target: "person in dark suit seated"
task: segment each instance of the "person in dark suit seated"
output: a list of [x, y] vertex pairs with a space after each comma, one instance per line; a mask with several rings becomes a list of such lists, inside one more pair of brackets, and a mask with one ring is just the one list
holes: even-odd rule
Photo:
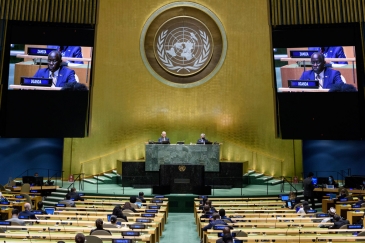
[[84, 234], [80, 233], [77, 233], [75, 237], [75, 243], [84, 243], [85, 242], [85, 238]]
[[166, 138], [166, 133], [167, 132], [163, 131], [160, 138], [158, 140], [159, 143], [168, 142], [166, 143], [170, 144], [169, 138], [167, 136]]
[[139, 192], [139, 196], [138, 197], [141, 201], [142, 203], [146, 203], [146, 200], [144, 198], [144, 192]]
[[295, 205], [299, 204], [300, 202], [300, 197], [299, 199], [294, 191], [291, 191], [289, 194], [289, 201], [291, 201], [292, 207], [291, 205], [291, 209], [294, 209]]
[[62, 60], [62, 56], [60, 52], [56, 51], [53, 51], [49, 53], [48, 58], [48, 68], [39, 69], [33, 77], [52, 78], [53, 82], [52, 87], [63, 87], [66, 83], [75, 82], [76, 82], [75, 75], [75, 71], [62, 66], [61, 67]]
[[203, 215], [200, 216], [200, 219], [205, 218], [210, 218], [212, 215], [212, 211], [211, 213], [209, 205], [205, 205], [203, 208], [203, 212], [202, 210]]
[[325, 65], [326, 64], [324, 55], [321, 53], [316, 52], [312, 54], [311, 59], [312, 66], [312, 70], [306, 71], [303, 72], [301, 78], [300, 76], [300, 80], [318, 80], [320, 88], [326, 89], [330, 89], [331, 88], [333, 84], [343, 83], [342, 79], [341, 78], [341, 74], [339, 71], [331, 69], [332, 68], [326, 68]]
[[126, 210], [130, 210], [136, 213], [137, 213], [137, 210], [134, 208], [132, 206], [130, 202], [125, 202], [123, 208], [122, 206], [122, 211]]
[[358, 202], [355, 203], [355, 205], [359, 205], [360, 206], [364, 203], [365, 203], [364, 199], [363, 201], [363, 197], [364, 196], [360, 195], [358, 197]]
[[112, 235], [110, 231], [103, 228], [103, 220], [99, 218], [99, 219], [96, 220], [95, 223], [96, 228], [90, 231], [90, 235], [92, 235], [93, 232], [99, 230], [105, 231], [109, 233], [111, 235]]
[[205, 137], [205, 135], [206, 134], [202, 133], [200, 139], [197, 140], [198, 145], [200, 143], [206, 144], [204, 143], [210, 143], [209, 140], [208, 141]]
[[229, 239], [229, 235], [232, 239], [231, 230], [229, 227], [224, 227], [223, 231], [222, 234], [223, 232], [223, 237], [220, 238], [216, 240], [216, 243], [225, 243], [224, 239]]
[[338, 215], [336, 215], [333, 217], [334, 223], [333, 225], [328, 228], [333, 229], [338, 229], [342, 226], [348, 224], [350, 224], [348, 220], [342, 218]]
[[339, 185], [338, 184], [334, 179], [333, 176], [329, 176], [327, 181], [326, 184], [329, 185], [334, 185], [335, 188], [338, 188]]
[[210, 210], [212, 213], [217, 212], [219, 212], [214, 208], [216, 207], [212, 206], [212, 201], [208, 199], [206, 202], [206, 205], [208, 205], [210, 209]]
[[73, 199], [75, 201], [84, 201], [84, 199], [79, 195], [80, 194], [76, 192], [76, 188], [71, 188], [71, 190], [68, 194], [72, 200]]
[[[322, 53], [327, 58], [346, 58], [343, 47], [341, 46], [333, 46], [329, 47], [310, 47], [307, 49], [312, 50]], [[346, 61], [341, 61], [339, 62], [332, 62], [330, 63], [339, 64], [348, 64], [348, 62]]]
[[[81, 58], [83, 58], [81, 46], [57, 46], [49, 45], [46, 47], [55, 49], [62, 53], [63, 58], [64, 57]], [[69, 60], [66, 62], [70, 63], [79, 64], [83, 64], [83, 61], [69, 61]]]
[[68, 193], [65, 197], [65, 200], [60, 201], [59, 203], [62, 204], [66, 204], [66, 206], [75, 207], [75, 202], [71, 200], [71, 197]]
[[203, 231], [208, 231], [206, 230], [211, 229], [216, 225], [228, 225], [227, 223], [220, 219], [220, 217], [218, 213], [214, 213], [212, 219], [213, 220], [210, 220], [209, 224], [203, 228]]
[[204, 196], [204, 198], [202, 200], [202, 204], [199, 205], [199, 210], [203, 210], [204, 205], [205, 206], [207, 199], [208, 201], [208, 196]]
[[114, 209], [113, 210], [112, 214], [116, 216], [118, 217], [116, 218], [122, 218], [128, 222], [127, 217], [123, 215], [122, 211], [122, 207], [120, 205], [116, 205]]
[[34, 213], [31, 212], [31, 207], [30, 203], [26, 203], [25, 202], [24, 207], [25, 210], [20, 212], [18, 216], [20, 217], [22, 216], [29, 217], [29, 219], [37, 219], [37, 218]]
[[232, 223], [234, 223], [234, 221], [230, 218], [226, 216], [225, 215], [225, 209], [220, 209], [219, 212], [219, 214], [222, 220], [227, 220], [231, 222]]
[[47, 212], [43, 210], [43, 202], [41, 201], [40, 200], [37, 204], [37, 210], [43, 212], [41, 213], [46, 215], [47, 213]]

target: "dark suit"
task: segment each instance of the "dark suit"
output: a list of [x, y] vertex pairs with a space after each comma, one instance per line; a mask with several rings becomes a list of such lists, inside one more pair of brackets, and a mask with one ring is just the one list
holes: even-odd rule
[[340, 220], [336, 222], [337, 221], [335, 221], [333, 226], [329, 227], [332, 229], [340, 229], [341, 226], [345, 225], [350, 224], [348, 220], [342, 219], [340, 219]]
[[216, 225], [227, 225], [227, 223], [220, 219], [215, 220], [210, 221], [210, 223], [202, 229], [204, 230], [202, 231], [208, 231], [206, 230], [211, 229]]
[[18, 217], [22, 216], [29, 217], [29, 219], [37, 219], [37, 218], [34, 213], [31, 212], [26, 210], [27, 211], [21, 211], [18, 216]]
[[303, 180], [303, 188], [304, 192], [303, 193], [305, 201], [308, 201], [309, 198], [311, 200], [312, 208], [313, 209], [315, 209], [314, 194], [313, 189], [314, 191], [314, 186], [312, 182], [312, 178], [310, 177], [308, 177]]
[[75, 192], [69, 192], [68, 195], [72, 198], [70, 199], [74, 199], [74, 201], [83, 201], [85, 200], [81, 197], [80, 197], [79, 193]]
[[209, 140], [200, 138], [200, 139], [197, 140], [197, 143], [209, 143]]
[[[56, 49], [60, 51], [62, 55], [62, 57], [82, 58], [83, 58], [82, 53], [81, 47], [79, 46], [53, 46], [49, 45], [48, 48], [52, 48]], [[69, 61], [67, 62], [78, 64], [83, 64], [83, 61]]]
[[[324, 47], [324, 51], [323, 53], [326, 58], [346, 58], [346, 56], [345, 54], [342, 46], [332, 46], [330, 47]], [[321, 52], [321, 47], [311, 47], [307, 48], [310, 50], [314, 50], [320, 52]], [[346, 60], [345, 62], [334, 62], [332, 63], [341, 64], [347, 64]]]
[[[323, 88], [328, 89], [330, 89], [334, 83], [335, 84], [343, 83], [342, 79], [341, 78], [341, 74], [340, 72], [329, 68], [325, 68], [324, 70], [323, 87]], [[301, 78], [300, 76], [300, 80], [316, 80], [316, 78], [317, 74], [312, 70], [308, 70], [310, 71], [305, 71], [303, 72]]]
[[[65, 83], [76, 82], [75, 75], [75, 71], [62, 66], [61, 66], [58, 73], [56, 87], [63, 87]], [[39, 69], [33, 77], [38, 77], [49, 78], [50, 76], [50, 70], [47, 68], [42, 68], [44, 69]]]
[[162, 138], [164, 137], [160, 137], [158, 140], [159, 143], [162, 143], [163, 141], [167, 141], [169, 145], [170, 143], [169, 138], [168, 137]]
[[108, 232], [111, 236], [112, 234], [109, 230], [103, 229], [96, 229], [98, 228], [94, 229], [90, 231], [90, 235], [92, 235], [93, 232], [98, 231], [105, 231]]

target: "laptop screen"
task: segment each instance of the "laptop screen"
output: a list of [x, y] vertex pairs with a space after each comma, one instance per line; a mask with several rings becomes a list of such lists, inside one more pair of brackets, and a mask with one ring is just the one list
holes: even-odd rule
[[111, 220], [111, 218], [112, 214], [108, 214], [107, 217], [107, 221], [110, 222]]
[[45, 212], [49, 215], [53, 215], [55, 210], [55, 208], [44, 208]]
[[286, 201], [289, 200], [289, 196], [287, 195], [282, 195], [281, 198], [282, 201]]
[[292, 208], [292, 202], [291, 201], [287, 201], [287, 206], [288, 208]]
[[317, 185], [317, 178], [313, 177], [312, 178], [312, 183], [315, 185]]

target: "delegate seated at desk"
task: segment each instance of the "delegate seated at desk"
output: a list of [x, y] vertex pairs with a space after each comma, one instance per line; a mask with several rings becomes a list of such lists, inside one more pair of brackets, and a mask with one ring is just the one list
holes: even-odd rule
[[49, 53], [48, 58], [48, 68], [39, 69], [33, 77], [48, 78], [52, 78], [53, 82], [52, 87], [63, 87], [66, 83], [75, 82], [76, 82], [75, 75], [75, 71], [67, 68], [68, 67], [61, 66], [62, 58], [62, 54], [57, 51], [53, 51]]
[[161, 143], [165, 142], [169, 144], [170, 144], [169, 138], [167, 136], [166, 138], [166, 133], [167, 132], [163, 131], [160, 138], [158, 140], [159, 143]]
[[[341, 46], [332, 46], [330, 47], [309, 47], [308, 50], [312, 50], [323, 53], [326, 58], [346, 58], [343, 47]], [[347, 61], [343, 61], [339, 62], [333, 62], [331, 63], [340, 64], [348, 64]]]
[[321, 53], [317, 52], [312, 54], [311, 58], [312, 70], [306, 71], [303, 72], [301, 78], [300, 76], [300, 80], [318, 80], [319, 82], [320, 89], [329, 89], [331, 88], [333, 84], [338, 84], [343, 82], [341, 78], [341, 74], [339, 71], [331, 69], [332, 68], [326, 68], [325, 65], [326, 64], [324, 55]]
[[[55, 49], [59, 51], [60, 51], [63, 57], [79, 58], [83, 58], [81, 46], [57, 46], [49, 45], [46, 47]], [[68, 61], [66, 62], [77, 64], [83, 64], [83, 61]]]

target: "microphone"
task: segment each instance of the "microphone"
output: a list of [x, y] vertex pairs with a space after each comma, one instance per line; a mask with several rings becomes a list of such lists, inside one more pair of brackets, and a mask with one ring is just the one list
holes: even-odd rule
[[[65, 227], [63, 221], [62, 223], [62, 219], [60, 220], [61, 222], [61, 226], [62, 224], [65, 234], [66, 232]], [[67, 223], [67, 222], [66, 221], [66, 223]]]
[[50, 232], [50, 227], [48, 227], [49, 237], [50, 237], [50, 241], [52, 241], [51, 235]]
[[[88, 218], [89, 214], [88, 212], [86, 215], [87, 217], [88, 222], [89, 220], [89, 216]], [[96, 216], [97, 216], [97, 215], [96, 214]]]
[[291, 225], [289, 224], [287, 225], [288, 227], [285, 234], [287, 237], [287, 233]]
[[79, 226], [78, 217], [78, 213], [76, 213], [76, 218], [78, 226]]

